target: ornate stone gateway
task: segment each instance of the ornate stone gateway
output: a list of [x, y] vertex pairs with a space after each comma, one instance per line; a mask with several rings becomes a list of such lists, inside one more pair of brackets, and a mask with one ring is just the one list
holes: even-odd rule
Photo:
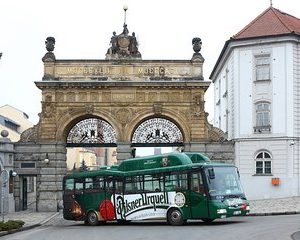
[[[220, 148], [219, 141], [224, 140], [224, 134], [207, 122], [207, 114], [204, 110], [204, 94], [211, 83], [203, 80], [203, 66], [204, 60], [200, 52], [201, 48], [201, 39], [195, 37], [192, 41], [194, 52], [190, 60], [143, 60], [134, 33], [130, 34], [125, 22], [122, 33], [118, 35], [114, 32], [107, 51], [105, 60], [57, 60], [54, 53], [55, 39], [51, 37], [46, 38], [46, 46], [47, 52], [43, 58], [44, 68], [44, 75], [41, 81], [35, 82], [36, 86], [42, 91], [42, 110], [39, 123], [22, 134], [20, 142], [16, 144], [16, 156], [15, 167], [19, 175], [33, 175], [37, 177], [37, 211], [52, 211], [57, 209], [61, 203], [62, 179], [66, 172], [66, 146], [116, 146], [118, 162], [131, 157], [132, 147], [142, 144], [154, 145], [183, 146], [185, 151], [198, 151], [205, 152], [214, 157], [224, 157], [224, 147]], [[21, 201], [21, 184], [17, 179], [14, 187], [16, 203], [16, 210], [20, 209]], [[230, 144], [229, 149], [230, 160], [232, 158], [232, 148]]]

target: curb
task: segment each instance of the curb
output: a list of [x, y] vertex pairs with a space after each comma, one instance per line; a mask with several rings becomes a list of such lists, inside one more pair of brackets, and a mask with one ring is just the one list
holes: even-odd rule
[[8, 231], [4, 231], [0, 232], [0, 237], [3, 236], [10, 234], [13, 234], [14, 233], [23, 231], [33, 229], [33, 228], [41, 226], [49, 221], [61, 213], [59, 212], [57, 212], [39, 223], [28, 226], [22, 227], [18, 229], [13, 229]]
[[289, 215], [300, 214], [300, 211], [287, 211], [285, 212], [279, 212], [263, 213], [251, 213], [245, 216], [269, 216], [284, 215]]

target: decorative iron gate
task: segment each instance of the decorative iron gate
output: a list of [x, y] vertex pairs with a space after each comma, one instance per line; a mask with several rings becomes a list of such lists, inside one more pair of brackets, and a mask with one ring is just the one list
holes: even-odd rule
[[153, 118], [145, 121], [138, 126], [135, 131], [132, 138], [132, 146], [146, 146], [144, 145], [152, 146], [150, 145], [157, 146], [178, 146], [183, 145], [183, 136], [181, 130], [172, 122], [166, 119], [162, 118]]
[[114, 129], [110, 124], [103, 120], [95, 118], [88, 118], [90, 119], [85, 119], [77, 123], [70, 131], [67, 138], [67, 147], [75, 147], [79, 146], [83, 147], [94, 146], [116, 146], [116, 133]]

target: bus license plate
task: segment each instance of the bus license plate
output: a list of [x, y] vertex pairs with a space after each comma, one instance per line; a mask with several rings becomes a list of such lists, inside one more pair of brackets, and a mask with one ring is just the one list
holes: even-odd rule
[[233, 215], [241, 215], [241, 211], [235, 211], [234, 210]]

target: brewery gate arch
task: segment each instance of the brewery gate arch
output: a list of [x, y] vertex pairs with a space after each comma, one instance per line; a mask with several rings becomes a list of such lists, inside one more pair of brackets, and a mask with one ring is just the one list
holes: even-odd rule
[[[224, 134], [207, 122], [207, 114], [204, 110], [204, 95], [211, 82], [203, 79], [203, 67], [204, 59], [201, 54], [201, 39], [196, 37], [192, 40], [194, 52], [189, 60], [142, 60], [134, 34], [130, 35], [126, 23], [122, 33], [111, 38], [111, 46], [107, 51], [105, 60], [64, 60], [56, 59], [54, 52], [55, 40], [52, 36], [46, 39], [46, 47], [47, 51], [43, 58], [44, 68], [44, 75], [41, 81], [34, 82], [42, 94], [42, 110], [39, 116], [39, 123], [32, 128], [27, 130], [21, 135], [21, 139], [15, 146], [16, 155], [15, 162], [16, 170], [21, 174], [31, 173], [37, 175], [37, 211], [52, 211], [61, 206], [62, 192], [62, 179], [66, 172], [66, 148], [68, 144], [68, 134], [73, 132], [72, 128], [86, 119], [100, 119], [112, 126], [116, 134], [113, 144], [116, 146], [117, 162], [132, 157], [132, 147], [139, 142], [135, 134], [142, 125], [157, 119], [168, 121], [176, 126], [182, 135], [181, 141], [171, 143], [182, 145], [185, 151], [219, 152], [223, 154], [224, 150], [219, 143], [224, 140]], [[21, 208], [20, 185], [17, 177], [14, 189], [17, 210]], [[96, 130], [88, 129], [88, 135], [78, 135], [83, 138], [97, 138]], [[25, 169], [21, 167], [23, 163], [33, 163], [34, 169]], [[228, 150], [229, 158], [233, 159], [233, 146], [229, 144]], [[163, 131], [156, 129], [153, 136], [162, 138]], [[102, 142], [93, 144], [107, 144]], [[219, 144], [216, 148], [213, 144]]]

